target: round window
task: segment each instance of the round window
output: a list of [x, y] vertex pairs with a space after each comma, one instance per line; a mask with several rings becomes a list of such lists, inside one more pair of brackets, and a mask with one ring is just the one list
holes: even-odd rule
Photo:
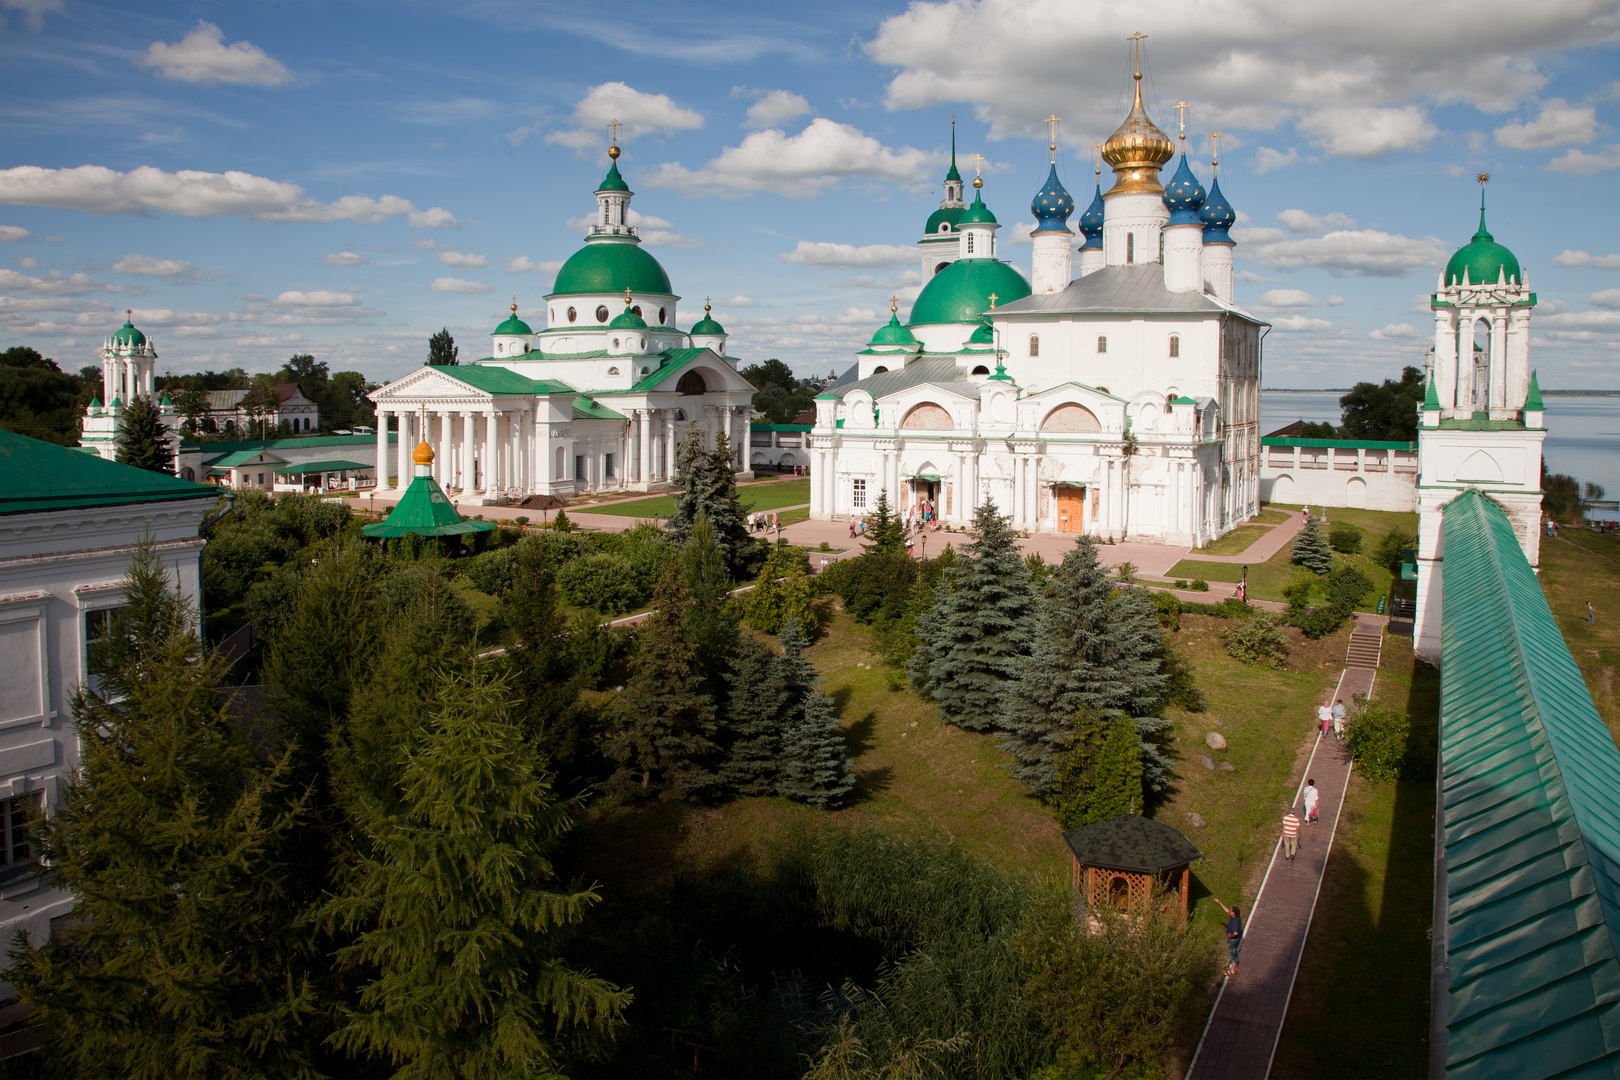
[[567, 310], [567, 319], [569, 323], [573, 323], [577, 321], [578, 314], [577, 309], [571, 306]]
[[944, 233], [951, 231], [951, 224], [947, 221], [941, 221], [939, 228], [939, 232]]
[[609, 320], [610, 314], [609, 309], [604, 305], [596, 308], [596, 318], [599, 323], [605, 323]]
[[667, 320], [667, 309], [662, 307], [658, 311], [658, 316], [660, 324], [666, 324]]

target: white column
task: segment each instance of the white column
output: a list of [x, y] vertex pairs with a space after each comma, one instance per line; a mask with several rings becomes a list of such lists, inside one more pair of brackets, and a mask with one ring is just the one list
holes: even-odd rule
[[475, 466], [477, 451], [476, 431], [478, 414], [470, 410], [466, 410], [461, 413], [462, 419], [461, 460], [461, 489], [464, 494], [469, 494], [474, 490], [476, 477]]
[[482, 461], [484, 474], [481, 490], [487, 493], [492, 491], [497, 478], [495, 470], [497, 454], [495, 450], [498, 425], [496, 410], [490, 409], [484, 412], [485, 425], [482, 443]]
[[1488, 407], [1494, 409], [1506, 408], [1507, 392], [1507, 335], [1508, 313], [1506, 308], [1499, 307], [1493, 310], [1491, 318], [1491, 333], [1489, 345], [1489, 384]]
[[409, 437], [410, 421], [410, 414], [402, 410], [395, 413], [397, 427], [396, 460], [396, 489], [402, 490], [410, 484], [410, 441]]
[[678, 454], [677, 434], [675, 410], [665, 410], [666, 442], [665, 478], [672, 481], [676, 477]]
[[639, 471], [639, 479], [645, 484], [650, 484], [652, 478], [653, 458], [651, 410], [642, 409], [637, 411], [638, 459]]
[[826, 513], [826, 504], [823, 492], [823, 468], [824, 452], [818, 447], [812, 445], [807, 448], [812, 470], [812, 485], [810, 491], [812, 518], [819, 518]]
[[379, 407], [377, 414], [376, 480], [375, 491], [383, 491], [388, 487], [387, 468], [387, 425], [388, 413]]

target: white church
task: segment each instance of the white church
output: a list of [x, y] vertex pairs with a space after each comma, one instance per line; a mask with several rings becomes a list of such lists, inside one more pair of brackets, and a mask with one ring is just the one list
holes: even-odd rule
[[998, 258], [997, 219], [983, 201], [981, 178], [969, 205], [954, 161], [945, 181], [945, 198], [928, 220], [919, 245], [925, 283], [903, 326], [896, 310], [848, 372], [819, 397], [811, 439], [812, 518], [835, 519], [870, 513], [881, 490], [901, 509], [927, 500], [945, 523], [969, 523], [975, 507], [992, 498], [1018, 529], [1203, 546], [1258, 511], [1260, 350], [1265, 323], [1233, 303], [1233, 212], [1215, 181], [1206, 193], [1183, 155], [1167, 189], [1159, 177], [1176, 148], [1143, 109], [1138, 67], [1134, 103], [1127, 118], [1101, 148], [1115, 180], [1079, 218], [1080, 244], [1067, 223], [1076, 206], [1053, 167], [1033, 202], [1032, 264], [1029, 279]]

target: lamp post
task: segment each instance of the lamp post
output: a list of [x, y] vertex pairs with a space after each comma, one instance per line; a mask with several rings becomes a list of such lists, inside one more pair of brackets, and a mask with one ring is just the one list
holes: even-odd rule
[[926, 549], [927, 537], [924, 533], [921, 538], [921, 557], [922, 561], [926, 561]]

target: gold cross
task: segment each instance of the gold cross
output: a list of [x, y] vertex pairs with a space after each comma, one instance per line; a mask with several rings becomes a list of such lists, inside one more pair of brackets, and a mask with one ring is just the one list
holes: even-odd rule
[[1146, 39], [1148, 35], [1138, 32], [1126, 38], [1134, 43], [1136, 76], [1140, 78], [1140, 42]]
[[1052, 153], [1052, 160], [1055, 164], [1056, 136], [1056, 125], [1062, 118], [1054, 114], [1049, 116], [1046, 120], [1050, 126], [1050, 143], [1049, 148]]
[[610, 126], [612, 141], [616, 145], [617, 131], [623, 124], [615, 119], [609, 122], [607, 126]]
[[891, 303], [891, 312], [897, 314], [897, 295], [891, 295], [890, 299]]
[[1183, 145], [1183, 154], [1186, 132], [1185, 113], [1190, 104], [1183, 100], [1177, 102], [1173, 107], [1178, 111], [1179, 133], [1179, 138]]
[[981, 165], [984, 159], [981, 154], [976, 153], [973, 157], [975, 164], [976, 179], [979, 177], [981, 169]]
[[629, 309], [632, 303], [631, 293], [631, 289], [627, 287], [625, 291], [625, 305], [627, 310]]
[[999, 296], [993, 293], [988, 296], [990, 303], [991, 310], [994, 310]]
[[1218, 174], [1218, 141], [1222, 134], [1216, 130], [1212, 130], [1211, 135], [1213, 148], [1212, 155], [1212, 171]]
[[1104, 144], [1100, 141], [1093, 144], [1094, 152], [1094, 174], [1100, 177], [1101, 152]]
[[1489, 172], [1482, 172], [1476, 175], [1476, 181], [1482, 185], [1487, 184], [1491, 178]]

